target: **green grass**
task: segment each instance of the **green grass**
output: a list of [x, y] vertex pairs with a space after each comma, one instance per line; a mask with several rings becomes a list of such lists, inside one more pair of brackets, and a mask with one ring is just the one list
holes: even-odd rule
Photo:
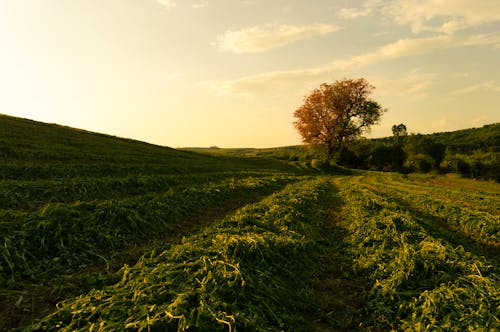
[[[327, 179], [300, 182], [285, 189], [256, 204], [246, 206], [196, 235], [190, 237], [177, 246], [153, 252], [148, 256], [144, 256], [135, 266], [122, 269], [120, 282], [98, 291], [93, 291], [82, 297], [64, 302], [54, 314], [34, 325], [34, 330], [56, 329], [64, 331], [87, 330], [94, 328], [117, 330], [125, 329], [150, 330], [246, 330], [273, 331], [278, 329], [293, 330], [306, 327], [307, 321], [301, 313], [304, 309], [315, 305], [309, 293], [313, 263], [311, 259], [318, 248], [314, 241], [320, 230], [316, 222], [323, 219], [317, 203], [328, 187]], [[110, 306], [109, 303], [122, 303], [118, 306]]]
[[[370, 275], [372, 287], [366, 294], [366, 306], [371, 318], [364, 325], [381, 330], [413, 330], [417, 331], [440, 330], [462, 331], [466, 330], [491, 331], [499, 329], [500, 280], [498, 266], [498, 216], [462, 209], [458, 205], [453, 209], [451, 202], [444, 206], [439, 197], [414, 195], [411, 186], [403, 190], [401, 184], [405, 180], [388, 175], [372, 173], [364, 177], [354, 178], [341, 184], [346, 205], [345, 216], [350, 234], [351, 250], [356, 268]], [[479, 233], [489, 240], [480, 247], [474, 246]], [[496, 196], [489, 203], [498, 206], [500, 197]], [[457, 246], [456, 237], [464, 240]], [[473, 229], [469, 238], [466, 229]], [[462, 194], [467, 197], [467, 189]]]
[[315, 168], [284, 157], [296, 154], [298, 147], [267, 149], [219, 149], [182, 151], [117, 137], [0, 115], [0, 330], [40, 330], [265, 331], [300, 331], [407, 330], [492, 331], [500, 329], [499, 232], [500, 184], [434, 175], [410, 175]]
[[40, 179], [107, 176], [119, 176], [151, 174], [185, 174], [230, 171], [234, 172], [251, 171], [295, 172], [296, 168], [285, 162], [281, 162], [273, 159], [214, 156], [178, 150], [137, 141], [50, 124], [42, 123], [29, 120], [0, 115], [0, 179], [25, 179], [29, 180]]

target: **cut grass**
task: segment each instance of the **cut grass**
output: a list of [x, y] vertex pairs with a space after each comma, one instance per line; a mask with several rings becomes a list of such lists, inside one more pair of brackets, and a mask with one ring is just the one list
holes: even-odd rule
[[292, 330], [305, 330], [309, 323], [301, 313], [315, 304], [310, 291], [314, 263], [312, 259], [317, 249], [316, 240], [321, 229], [325, 212], [317, 203], [319, 199], [330, 187], [326, 180], [315, 180], [290, 186], [262, 201], [239, 210], [212, 227], [208, 227], [201, 233], [187, 238], [179, 245], [144, 256], [134, 267], [125, 267], [121, 272], [121, 281], [115, 285], [92, 291], [84, 296], [63, 302], [54, 314], [33, 325], [33, 329], [87, 330], [91, 328], [153, 330], [232, 330], [236, 329], [267, 331]]

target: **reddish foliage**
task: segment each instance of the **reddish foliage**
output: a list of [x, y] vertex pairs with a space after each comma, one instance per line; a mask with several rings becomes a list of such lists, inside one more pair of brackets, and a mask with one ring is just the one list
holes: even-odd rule
[[378, 103], [369, 98], [373, 88], [365, 78], [359, 79], [345, 79], [337, 81], [332, 84], [322, 84], [319, 88], [315, 89], [305, 98], [303, 104], [293, 113], [297, 121], [293, 123], [303, 138], [303, 143], [325, 146], [329, 158], [344, 142], [357, 138], [371, 126], [379, 121], [384, 110]]

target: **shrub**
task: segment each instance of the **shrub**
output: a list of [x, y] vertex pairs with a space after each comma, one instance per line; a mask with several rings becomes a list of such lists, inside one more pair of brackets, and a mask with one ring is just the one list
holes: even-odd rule
[[410, 172], [419, 172], [426, 173], [430, 171], [433, 167], [434, 161], [429, 155], [423, 154], [416, 154], [414, 155], [410, 155], [404, 164], [405, 171], [406, 170]]

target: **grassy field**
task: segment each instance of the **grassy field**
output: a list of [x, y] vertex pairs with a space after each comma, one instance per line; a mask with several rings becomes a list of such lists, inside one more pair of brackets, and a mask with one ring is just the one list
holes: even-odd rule
[[500, 330], [500, 254], [500, 185], [492, 182], [466, 180], [454, 176], [420, 175], [353, 171], [319, 170], [292, 162], [233, 154], [212, 155], [172, 149], [115, 137], [0, 115], [0, 330], [55, 331], [354, 331], [412, 330], [417, 331], [491, 331]]

